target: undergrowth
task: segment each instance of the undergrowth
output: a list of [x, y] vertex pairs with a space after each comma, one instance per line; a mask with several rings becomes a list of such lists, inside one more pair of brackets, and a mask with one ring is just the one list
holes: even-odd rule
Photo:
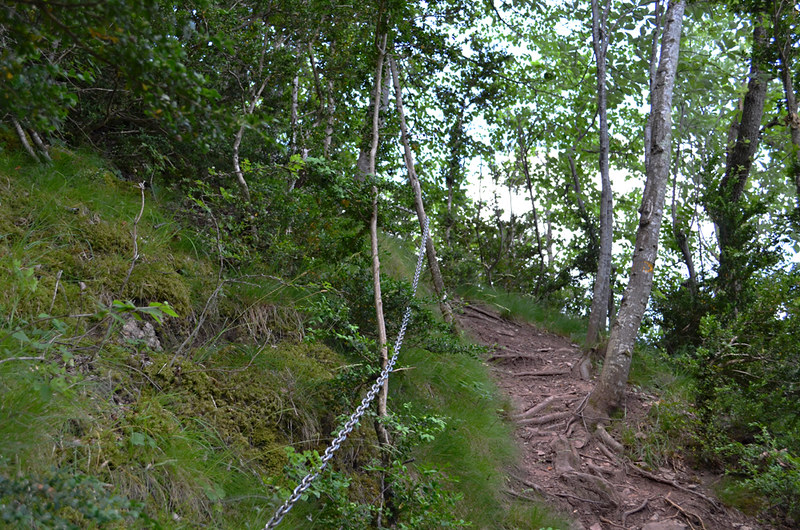
[[[260, 528], [319, 456], [376, 375], [376, 358], [365, 238], [351, 216], [325, 233], [284, 229], [282, 239], [252, 231], [249, 224], [259, 211], [240, 217], [227, 193], [204, 182], [186, 190], [138, 189], [91, 153], [54, 150], [52, 165], [34, 165], [7, 151], [0, 158], [0, 310], [0, 518], [9, 527], [118, 528]], [[391, 450], [379, 450], [370, 411], [311, 490], [285, 520], [285, 527], [350, 528], [392, 524], [399, 528], [465, 527], [534, 528], [559, 525], [542, 507], [502, 499], [503, 469], [515, 457], [509, 429], [502, 419], [506, 410], [477, 355], [480, 349], [454, 337], [438, 320], [436, 307], [423, 284], [397, 373], [391, 378], [390, 415], [385, 421], [394, 439]], [[410, 293], [413, 244], [384, 234], [384, 298], [390, 333], [395, 333]], [[323, 213], [310, 188], [299, 201]], [[388, 485], [393, 495], [388, 501], [380, 492]], [[318, 254], [302, 254], [306, 243]], [[338, 259], [326, 263], [325, 252]]]

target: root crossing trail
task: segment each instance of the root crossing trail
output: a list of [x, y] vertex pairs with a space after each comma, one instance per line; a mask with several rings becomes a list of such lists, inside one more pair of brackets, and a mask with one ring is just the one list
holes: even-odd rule
[[718, 501], [709, 487], [718, 477], [691, 469], [678, 455], [672, 457], [669, 463], [655, 469], [642, 462], [631, 461], [630, 450], [621, 444], [619, 432], [627, 430], [629, 436], [645, 438], [648, 412], [658, 402], [656, 397], [629, 386], [625, 416], [617, 424], [590, 434], [574, 413], [593, 387], [595, 381], [582, 379], [579, 366], [583, 356], [577, 345], [562, 337], [541, 331], [530, 325], [501, 318], [497, 311], [481, 305], [466, 305], [458, 317], [460, 325], [476, 342], [490, 347], [488, 361], [499, 387], [509, 396], [513, 408], [511, 419], [516, 425], [515, 434], [521, 451], [515, 469], [509, 470], [506, 494], [512, 497], [544, 501], [559, 508], [573, 520], [575, 530], [609, 530], [613, 529], [672, 530], [690, 529], [725, 530], [756, 530], [761, 528], [755, 522]]

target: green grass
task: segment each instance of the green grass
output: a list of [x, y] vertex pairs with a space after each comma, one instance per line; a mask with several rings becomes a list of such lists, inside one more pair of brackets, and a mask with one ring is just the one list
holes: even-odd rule
[[586, 329], [586, 320], [565, 313], [560, 309], [538, 301], [530, 296], [518, 293], [510, 293], [499, 289], [468, 287], [459, 290], [458, 294], [467, 300], [475, 300], [492, 306], [501, 312], [501, 315], [533, 324], [581, 344], [585, 341]]

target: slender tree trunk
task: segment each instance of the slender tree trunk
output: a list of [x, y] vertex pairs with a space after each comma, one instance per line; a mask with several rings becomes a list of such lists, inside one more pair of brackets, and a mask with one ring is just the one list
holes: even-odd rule
[[[246, 117], [252, 115], [259, 100], [264, 90], [272, 77], [272, 73], [265, 75], [260, 85], [256, 90], [255, 85], [249, 90], [247, 103], [244, 109], [244, 118], [234, 137], [232, 161], [233, 162], [234, 170], [240, 190], [246, 202], [250, 202], [250, 196], [249, 187], [243, 174], [240, 163], [240, 148], [246, 127]], [[264, 74], [264, 62], [268, 45], [266, 36], [265, 36], [259, 61], [258, 70], [259, 77]], [[282, 47], [285, 37], [280, 36], [276, 44], [276, 48]]]
[[[381, 122], [380, 117], [384, 67], [388, 35], [384, 31], [376, 40], [378, 53], [374, 77], [374, 88], [371, 105], [372, 113], [370, 117], [371, 123], [371, 128], [369, 132], [369, 150], [363, 149], [359, 158], [358, 168], [363, 173], [362, 179], [369, 175], [375, 176], [376, 159], [380, 137], [380, 130]], [[378, 201], [378, 188], [373, 185], [372, 190], [373, 199], [370, 226], [370, 233], [374, 298], [378, 336], [378, 344], [382, 370], [388, 363], [388, 356], [387, 337], [383, 310], [380, 275], [380, 266], [377, 231]], [[385, 417], [387, 413], [388, 381], [386, 381], [378, 394], [377, 401], [378, 417]], [[389, 444], [389, 436], [384, 424], [376, 422], [376, 431], [379, 441], [383, 446]]]
[[298, 122], [299, 88], [299, 75], [295, 75], [292, 82], [290, 121], [291, 119], [290, 127], [291, 133], [290, 146], [289, 150], [291, 154], [296, 154], [298, 151], [297, 141], [298, 135]]
[[327, 116], [325, 132], [323, 143], [323, 156], [327, 159], [330, 155], [330, 151], [332, 142], [334, 126], [334, 119], [335, 105], [333, 95], [333, 83], [330, 79], [327, 84], [327, 99], [326, 112]]
[[582, 190], [573, 154], [568, 151], [567, 156], [571, 172], [572, 180], [571, 184], [575, 193], [575, 201], [578, 207], [580, 215], [584, 222], [588, 238], [592, 246], [596, 247], [598, 243], [597, 231], [593, 221], [587, 210], [583, 199]]
[[681, 224], [681, 219], [678, 213], [677, 204], [677, 178], [680, 171], [680, 164], [682, 160], [681, 152], [680, 141], [675, 153], [672, 175], [672, 198], [671, 207], [672, 227], [673, 235], [680, 250], [689, 275], [688, 286], [692, 294], [696, 294], [697, 290], [697, 281], [693, 258], [689, 244], [689, 239]]
[[527, 189], [531, 203], [531, 212], [532, 212], [537, 249], [537, 254], [539, 258], [539, 272], [536, 283], [534, 287], [534, 296], [538, 296], [545, 271], [545, 261], [544, 252], [541, 235], [539, 228], [539, 222], [538, 213], [532, 189], [532, 182], [528, 160], [528, 151], [527, 144], [524, 137], [522, 127], [518, 121], [517, 128], [521, 167], [525, 180]]
[[672, 96], [678, 62], [682, 22], [686, 0], [678, 0], [669, 4], [662, 41], [660, 58], [652, 100], [651, 116], [652, 130], [649, 163], [646, 169], [647, 177], [640, 211], [641, 215], [636, 237], [631, 273], [616, 320], [612, 328], [603, 368], [598, 384], [588, 397], [583, 417], [591, 423], [604, 420], [610, 412], [623, 404], [634, 344], [651, 291], [666, 190], [670, 172], [671, 112]]
[[[376, 171], [376, 162], [378, 146], [377, 137], [383, 125], [381, 110], [387, 106], [388, 102], [388, 85], [384, 87], [383, 78], [384, 73], [382, 69], [380, 77], [375, 78], [381, 83], [374, 87], [373, 97], [369, 107], [369, 118], [371, 121], [369, 132], [371, 140], [363, 144], [357, 161], [357, 165], [360, 175], [361, 180], [367, 175], [374, 175]], [[379, 59], [384, 69], [385, 61], [385, 53], [388, 36], [384, 34], [378, 37], [376, 42], [376, 46], [379, 50]]]
[[[389, 60], [395, 91], [395, 99], [400, 123], [401, 137], [404, 148], [404, 155], [408, 178], [414, 193], [415, 205], [421, 228], [425, 225], [427, 219], [422, 198], [421, 187], [415, 169], [413, 155], [410, 146], [405, 118], [399, 74], [394, 57], [390, 55]], [[455, 325], [452, 310], [448, 301], [443, 279], [440, 271], [432, 238], [429, 236], [426, 242], [426, 249], [427, 259], [433, 282], [434, 290], [437, 296], [444, 320], [449, 325]]]
[[[371, 127], [369, 131], [369, 150], [362, 146], [357, 165], [360, 174], [356, 176], [363, 181], [368, 176], [376, 176], [376, 161], [382, 125], [381, 114], [382, 109], [383, 81], [388, 33], [384, 30], [383, 6], [381, 6], [376, 32], [376, 47], [378, 52], [374, 76], [374, 87], [371, 104]], [[372, 213], [370, 221], [370, 233], [372, 272], [378, 344], [382, 370], [386, 368], [389, 360], [386, 329], [383, 309], [377, 223], [378, 215], [378, 187], [372, 185]], [[388, 383], [387, 379], [379, 391], [376, 404], [378, 419], [374, 422], [379, 444], [387, 450], [391, 442], [388, 430], [380, 419], [387, 417]], [[386, 483], [386, 473], [381, 473], [381, 492], [383, 503], [391, 512], [393, 507], [393, 492], [391, 486]], [[390, 463], [390, 455], [388, 450], [383, 452], [382, 459], [384, 467], [388, 467]], [[377, 512], [377, 526], [382, 527], [383, 508]]]
[[600, 331], [604, 330], [608, 307], [608, 299], [610, 295], [610, 280], [612, 256], [613, 226], [613, 200], [609, 172], [609, 136], [607, 116], [606, 77], [606, 54], [608, 45], [607, 20], [611, 0], [607, 0], [604, 12], [601, 16], [597, 0], [592, 0], [592, 23], [593, 41], [597, 70], [598, 109], [599, 119], [599, 166], [601, 178], [600, 234], [597, 272], [593, 292], [593, 299], [588, 323], [586, 343], [589, 348], [598, 342]]
[[[649, 84], [651, 100], [652, 107], [652, 96], [654, 93], [658, 63], [658, 46], [663, 22], [662, 17], [662, 0], [654, 0], [654, 27], [651, 45], [651, 50], [649, 66]], [[644, 131], [644, 151], [645, 167], [647, 167], [649, 160], [652, 131], [651, 118], [652, 114], [650, 114], [647, 119]]]

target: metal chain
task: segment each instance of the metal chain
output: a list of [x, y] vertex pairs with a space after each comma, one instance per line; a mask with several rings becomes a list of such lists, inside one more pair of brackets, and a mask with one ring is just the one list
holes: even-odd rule
[[[411, 315], [411, 308], [409, 304], [405, 310], [400, 329], [395, 343], [392, 357], [351, 417], [325, 451], [318, 468], [304, 477], [290, 496], [265, 525], [264, 530], [270, 530], [276, 527], [317, 477], [324, 471], [334, 452], [338, 450], [356, 425], [379, 391], [388, 378], [395, 365]], [[412, 285], [412, 298], [415, 296], [421, 271], [427, 240], [429, 236], [429, 223], [427, 217], [424, 222], [422, 241], [420, 245], [416, 267]]]

